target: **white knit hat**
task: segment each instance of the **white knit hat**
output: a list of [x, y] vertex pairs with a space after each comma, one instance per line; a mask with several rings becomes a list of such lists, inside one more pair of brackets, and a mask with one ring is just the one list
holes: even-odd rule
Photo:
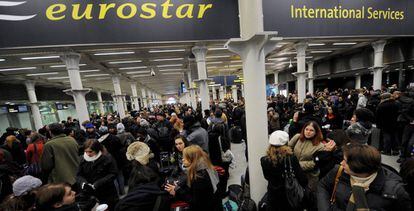
[[273, 145], [274, 146], [282, 146], [287, 144], [289, 140], [289, 134], [286, 132], [279, 130], [277, 130], [272, 133], [269, 138], [269, 144]]
[[126, 156], [129, 161], [135, 160], [142, 164], [143, 165], [147, 165], [149, 162], [150, 157], [151, 159], [152, 153], [150, 153], [150, 149], [147, 144], [138, 141], [138, 142], [131, 143], [127, 149]]

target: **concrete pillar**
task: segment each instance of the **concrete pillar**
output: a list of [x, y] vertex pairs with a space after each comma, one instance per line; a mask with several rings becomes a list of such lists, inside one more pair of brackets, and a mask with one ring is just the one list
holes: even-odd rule
[[374, 90], [381, 89], [382, 84], [382, 80], [383, 62], [383, 56], [384, 48], [386, 44], [386, 41], [384, 40], [380, 40], [375, 42], [374, 43], [373, 41], [372, 46], [374, 50], [374, 59], [373, 74], [374, 72], [373, 79], [373, 88]]
[[243, 99], [245, 97], [244, 84], [242, 84], [241, 87], [241, 92]]
[[113, 84], [114, 88], [114, 97], [117, 107], [117, 111], [121, 119], [125, 117], [125, 113], [126, 109], [124, 107], [124, 97], [126, 96], [122, 95], [122, 94], [120, 82], [120, 77], [118, 76], [113, 76], [112, 79]]
[[237, 85], [232, 85], [231, 90], [232, 88], [232, 97], [234, 102], [237, 102], [238, 100], [237, 92], [238, 88]]
[[264, 155], [268, 146], [267, 116], [266, 113], [267, 107], [266, 103], [265, 74], [265, 56], [276, 48], [276, 43], [270, 40], [278, 34], [274, 32], [263, 32], [263, 18], [262, 1], [252, 1], [246, 0], [244, 1], [239, 1], [239, 10], [241, 38], [231, 39], [225, 44], [229, 50], [240, 55], [243, 62], [243, 73], [245, 80], [244, 84], [245, 88], [246, 124], [247, 131], [248, 159], [249, 172], [250, 190], [251, 198], [258, 204], [265, 193], [267, 188], [267, 183], [263, 176], [260, 162], [260, 158]]
[[355, 76], [355, 89], [360, 89], [361, 87], [361, 74], [360, 76], [359, 74]]
[[297, 78], [297, 89], [296, 87], [298, 94], [298, 103], [303, 103], [306, 96], [306, 77], [308, 73], [306, 71], [306, 58], [305, 60], [306, 55], [307, 43], [305, 42], [301, 42], [297, 44], [296, 43], [295, 48], [297, 52], [297, 72], [293, 73]]
[[141, 89], [141, 97], [142, 95], [141, 100], [142, 104], [144, 108], [148, 108], [147, 100], [146, 91], [144, 87], [142, 88]]
[[212, 89], [213, 101], [217, 100], [217, 97], [216, 86], [213, 86], [211, 87]]
[[139, 111], [140, 109], [138, 98], [137, 88], [136, 83], [131, 83], [131, 85], [132, 97], [131, 97], [133, 104], [132, 102], [133, 108], [134, 110]]
[[279, 92], [279, 73], [280, 72], [276, 71], [274, 73], [274, 85], [276, 92], [276, 96]]
[[401, 89], [405, 89], [404, 85], [405, 83], [405, 71], [402, 66], [401, 69], [399, 71], [398, 83], [398, 87], [401, 91]]
[[97, 93], [98, 102], [99, 106], [99, 109], [101, 114], [105, 114], [104, 104], [102, 98], [102, 92], [100, 91], [95, 92]]
[[67, 53], [63, 53], [65, 54], [61, 56], [61, 60], [65, 63], [68, 73], [71, 86], [71, 89], [66, 90], [62, 91], [67, 94], [73, 96], [76, 110], [80, 123], [89, 120], [89, 115], [85, 96], [91, 89], [84, 89], [82, 84], [81, 77], [79, 72], [79, 68], [80, 54], [71, 52]]
[[123, 93], [123, 98], [122, 96], [123, 101], [124, 109], [126, 113], [130, 112], [128, 110], [127, 104], [126, 95], [127, 94]]
[[193, 87], [192, 78], [191, 70], [190, 69], [187, 73], [188, 78], [189, 90], [188, 88], [189, 92], [189, 105], [195, 109], [197, 108], [196, 90], [197, 89]]
[[314, 90], [314, 73], [313, 71], [314, 61], [310, 61], [306, 64], [308, 64], [308, 90], [313, 96]]
[[29, 99], [29, 100], [31, 107], [31, 112], [33, 119], [36, 131], [43, 127], [43, 125], [39, 108], [39, 103], [38, 103], [36, 94], [35, 89], [35, 82], [33, 81], [25, 81], [25, 84]]
[[210, 81], [207, 77], [206, 61], [207, 47], [205, 46], [196, 46], [192, 48], [192, 52], [196, 58], [198, 75], [198, 80], [197, 80], [200, 94], [201, 102], [201, 107], [202, 111], [211, 109], [210, 108], [209, 103], [210, 102], [208, 85], [208, 81]]
[[152, 97], [151, 90], [147, 89], [147, 96], [146, 94], [147, 98], [147, 103], [149, 107], [153, 107]]
[[220, 101], [224, 101], [225, 99], [224, 88], [225, 87], [221, 86], [220, 85], [219, 92]]

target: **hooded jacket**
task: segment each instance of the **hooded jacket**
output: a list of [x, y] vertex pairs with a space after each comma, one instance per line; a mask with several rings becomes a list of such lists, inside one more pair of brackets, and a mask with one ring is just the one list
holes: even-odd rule
[[200, 123], [198, 122], [195, 123], [195, 124], [190, 127], [188, 131], [189, 133], [189, 135], [187, 137], [188, 141], [201, 147], [204, 151], [208, 153], [209, 152], [209, 148], [208, 141], [209, 143], [208, 135], [207, 131], [203, 128], [202, 128]]
[[371, 123], [367, 122], [357, 122], [353, 124], [352, 124], [347, 128], [345, 132], [346, 134], [352, 141], [357, 142], [361, 144], [365, 144], [368, 142], [368, 138], [371, 133], [372, 125]]

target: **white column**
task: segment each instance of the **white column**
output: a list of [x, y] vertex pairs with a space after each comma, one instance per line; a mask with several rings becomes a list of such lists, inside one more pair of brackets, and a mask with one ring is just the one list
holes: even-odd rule
[[361, 74], [360, 76], [359, 74], [355, 76], [355, 89], [360, 89], [361, 87]]
[[124, 95], [122, 95], [121, 87], [120, 82], [120, 77], [118, 76], [113, 76], [112, 79], [113, 84], [114, 88], [114, 96], [113, 96], [116, 102], [117, 106], [117, 111], [121, 119], [125, 117], [125, 111], [124, 104], [123, 99], [124, 101]]
[[188, 91], [189, 89], [189, 105], [195, 109], [197, 108], [196, 90], [193, 86], [192, 79], [192, 78], [191, 69], [187, 72], [189, 88]]
[[222, 86], [220, 86], [219, 91], [219, 95], [220, 101], [224, 101], [225, 97], [224, 92], [224, 87]]
[[201, 102], [201, 107], [202, 111], [211, 109], [210, 108], [209, 103], [210, 102], [208, 86], [208, 81], [210, 81], [207, 77], [206, 61], [205, 59], [207, 52], [207, 47], [205, 46], [196, 46], [192, 48], [192, 52], [195, 56], [197, 64], [198, 76], [198, 81], [197, 79], [200, 94]]
[[101, 115], [102, 114], [106, 113], [105, 112], [104, 105], [102, 98], [102, 92], [100, 91], [95, 92], [97, 93], [98, 102]]
[[382, 80], [383, 62], [383, 56], [384, 48], [386, 44], [386, 41], [384, 40], [380, 40], [373, 43], [372, 42], [372, 46], [374, 50], [374, 59], [373, 74], [374, 72], [373, 79], [373, 88], [374, 90], [381, 89], [382, 84]]
[[213, 86], [211, 87], [212, 89], [213, 101], [217, 100], [217, 97], [216, 86]]
[[126, 98], [126, 94], [124, 92], [123, 94], [123, 98], [122, 96], [123, 101], [124, 109], [127, 114], [128, 112], [128, 110]]
[[245, 97], [244, 84], [242, 84], [241, 87], [241, 92], [243, 99]]
[[295, 46], [297, 53], [297, 72], [293, 73], [297, 78], [297, 85], [298, 99], [298, 103], [303, 103], [304, 100], [306, 96], [306, 78], [307, 74], [306, 69], [306, 61], [305, 59], [306, 55], [307, 43], [305, 42], [301, 42], [295, 45]]
[[147, 96], [146, 94], [147, 98], [147, 105], [150, 107], [154, 106], [153, 105], [152, 99], [151, 90], [147, 89]]
[[35, 90], [35, 82], [33, 81], [25, 81], [25, 83], [31, 107], [31, 112], [34, 122], [36, 131], [43, 127], [43, 125], [39, 108], [39, 103], [37, 102], [37, 98]]
[[137, 88], [136, 83], [131, 83], [132, 98], [131, 96], [131, 98], [133, 103], [131, 104], [133, 105], [135, 110], [139, 111], [140, 109], [138, 98]]
[[144, 87], [142, 88], [141, 89], [141, 96], [142, 96], [141, 98], [142, 104], [144, 108], [148, 108], [147, 100], [146, 91]]
[[280, 72], [276, 71], [274, 73], [274, 86], [276, 90], [276, 96], [279, 92], [279, 73]]
[[237, 85], [232, 85], [231, 90], [232, 88], [232, 97], [234, 102], [237, 102], [238, 100], [237, 92], [238, 88]]
[[79, 68], [80, 54], [71, 52], [61, 55], [61, 60], [65, 63], [68, 73], [71, 86], [71, 89], [66, 90], [62, 91], [69, 95], [73, 96], [75, 104], [76, 110], [80, 123], [89, 120], [89, 115], [85, 96], [91, 89], [84, 89], [82, 84], [81, 77], [79, 72]]
[[310, 61], [306, 64], [308, 64], [308, 90], [313, 96], [314, 90], [314, 73], [313, 71], [314, 61]]

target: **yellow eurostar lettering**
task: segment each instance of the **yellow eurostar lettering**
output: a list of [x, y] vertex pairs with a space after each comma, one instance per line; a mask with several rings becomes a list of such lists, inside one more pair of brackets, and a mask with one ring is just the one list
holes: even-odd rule
[[115, 6], [115, 3], [111, 3], [109, 4], [99, 4], [100, 8], [99, 17], [100, 20], [105, 19], [107, 13], [109, 9], [114, 8], [115, 8], [116, 4]]
[[79, 20], [84, 18], [88, 20], [92, 19], [92, 10], [93, 4], [87, 4], [84, 12], [82, 13], [84, 14], [79, 15], [80, 5], [81, 4], [73, 4], [72, 18], [75, 20]]
[[199, 7], [198, 19], [202, 19], [203, 18], [205, 13], [207, 10], [212, 8], [214, 6], [211, 4], [206, 4], [208, 5], [202, 4], [200, 4]]
[[[176, 11], [176, 16], [181, 19], [186, 17], [189, 18], [193, 18], [193, 13], [194, 5], [192, 4], [184, 4], [180, 6], [179, 6]], [[186, 11], [183, 15], [183, 10], [186, 9], [185, 11]]]
[[[135, 16], [137, 12], [137, 8], [135, 4], [130, 3], [126, 3], [121, 5], [117, 8], [117, 14], [119, 18], [124, 19], [129, 19]], [[124, 10], [127, 7], [131, 8], [130, 9], [130, 11], [129, 15], [125, 15]]]
[[[156, 15], [155, 9], [157, 5], [154, 3], [146, 3], [141, 6], [141, 8], [143, 13], [140, 14], [140, 17], [144, 19], [151, 19], [155, 17]], [[147, 14], [144, 14], [145, 13]]]
[[56, 15], [65, 11], [66, 9], [66, 5], [62, 4], [54, 4], [50, 6], [49, 6], [46, 11], [46, 16], [49, 20], [56, 21], [61, 20], [65, 18], [65, 15], [57, 16]]
[[170, 7], [174, 6], [172, 5], [174, 4], [170, 4], [170, 0], [165, 1], [162, 5], [161, 3], [162, 9], [163, 7], [162, 14], [163, 18], [168, 19], [172, 17], [173, 16], [168, 14], [169, 8]]

